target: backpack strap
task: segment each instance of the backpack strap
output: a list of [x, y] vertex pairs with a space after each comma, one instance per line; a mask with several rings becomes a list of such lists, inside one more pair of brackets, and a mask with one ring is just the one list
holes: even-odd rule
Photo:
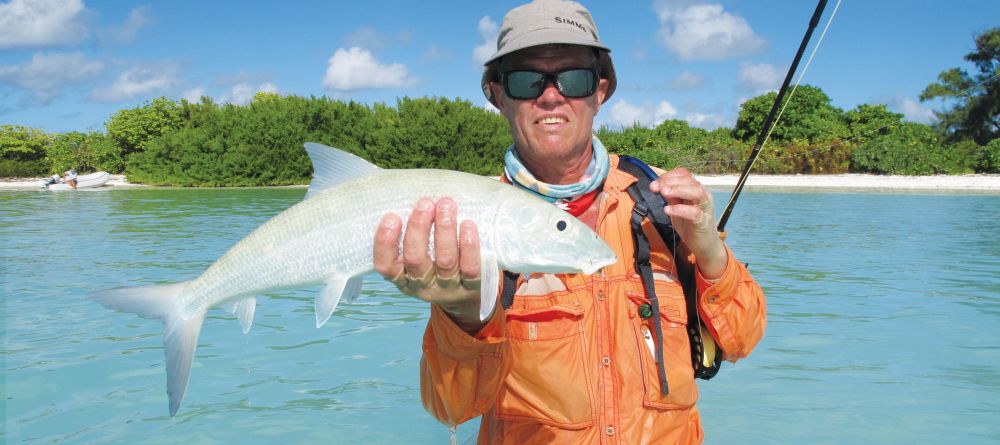
[[508, 309], [512, 306], [514, 299], [514, 295], [517, 288], [517, 282], [520, 276], [519, 273], [512, 272], [504, 270], [503, 273], [501, 299], [501, 304], [504, 309]]
[[[619, 169], [635, 177], [638, 181], [629, 186], [626, 190], [635, 203], [631, 220], [635, 253], [636, 269], [639, 273], [645, 293], [651, 304], [653, 322], [657, 338], [655, 355], [658, 366], [661, 391], [665, 395], [669, 392], [662, 357], [662, 330], [660, 322], [658, 301], [655, 290], [650, 261], [650, 244], [641, 226], [643, 220], [649, 218], [674, 260], [677, 271], [677, 277], [683, 287], [688, 316], [687, 328], [691, 353], [691, 359], [695, 377], [706, 380], [715, 376], [721, 365], [722, 352], [717, 350], [711, 365], [705, 365], [703, 359], [705, 351], [702, 324], [697, 308], [697, 292], [694, 267], [681, 254], [677, 248], [678, 237], [668, 216], [663, 211], [650, 211], [654, 209], [661, 209], [667, 204], [662, 196], [649, 190], [649, 183], [658, 176], [650, 167], [640, 160], [629, 156], [619, 155]], [[512, 306], [520, 274], [504, 271], [501, 302], [503, 308], [508, 309]], [[708, 341], [715, 342], [708, 333]]]
[[635, 201], [631, 218], [631, 228], [633, 233], [635, 266], [640, 276], [644, 291], [649, 301], [649, 318], [652, 318], [656, 338], [654, 355], [658, 370], [658, 376], [661, 394], [666, 395], [670, 392], [666, 376], [663, 357], [663, 337], [658, 298], [656, 293], [650, 260], [651, 249], [649, 241], [642, 229], [642, 224], [649, 214], [649, 209], [641, 199], [636, 199], [637, 192], [634, 186], [629, 186], [628, 191]]
[[[690, 264], [677, 247], [678, 237], [667, 214], [660, 211], [648, 211], [650, 209], [660, 209], [667, 205], [662, 195], [649, 191], [649, 183], [658, 176], [651, 168], [640, 160], [629, 156], [620, 155], [619, 168], [636, 177], [638, 181], [631, 185], [627, 190], [638, 208], [641, 201], [646, 209], [647, 215], [673, 258], [677, 273], [677, 277], [683, 288], [688, 316], [687, 328], [693, 369], [697, 378], [708, 380], [715, 376], [720, 368], [722, 354], [719, 350], [710, 359], [712, 363], [708, 365], [704, 364], [705, 350], [705, 335], [714, 346], [714, 341], [709, 333], [704, 332], [697, 306], [697, 290], [694, 267]], [[646, 237], [642, 231], [633, 229], [633, 237]], [[647, 292], [647, 297], [653, 302], [653, 297]]]

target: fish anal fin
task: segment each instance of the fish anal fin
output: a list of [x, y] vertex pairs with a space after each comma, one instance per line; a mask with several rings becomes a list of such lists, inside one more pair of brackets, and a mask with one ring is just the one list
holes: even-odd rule
[[318, 328], [327, 322], [342, 298], [344, 298], [348, 301], [353, 301], [360, 293], [363, 282], [361, 275], [350, 277], [338, 277], [329, 279], [326, 285], [317, 297], [315, 303], [316, 326]]
[[243, 333], [247, 334], [252, 327], [256, 304], [256, 299], [254, 296], [250, 296], [238, 301], [233, 307], [231, 312], [239, 319]]

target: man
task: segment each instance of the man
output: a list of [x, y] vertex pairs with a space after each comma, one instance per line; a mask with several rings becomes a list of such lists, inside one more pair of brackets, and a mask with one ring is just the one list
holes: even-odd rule
[[[634, 203], [625, 191], [637, 178], [618, 169], [619, 157], [609, 155], [592, 133], [594, 116], [615, 90], [616, 79], [608, 48], [600, 42], [591, 14], [577, 3], [559, 0], [540, 0], [511, 10], [503, 21], [496, 52], [487, 63], [483, 79], [484, 93], [508, 121], [514, 142], [505, 159], [505, 179], [561, 206], [591, 226], [618, 253], [618, 262], [592, 276], [537, 274], [519, 279], [512, 306], [500, 305], [486, 321], [479, 320], [479, 239], [474, 222], [456, 222], [456, 203], [448, 198], [417, 201], [403, 233], [399, 215], [385, 215], [375, 235], [374, 268], [406, 293], [433, 304], [424, 340], [421, 368], [422, 397], [426, 410], [451, 427], [482, 414], [479, 443], [595, 443], [632, 444], [701, 443], [702, 436], [687, 329], [687, 309], [672, 256], [654, 230], [644, 227], [651, 244], [653, 273], [661, 318], [663, 386], [656, 356], [658, 336], [649, 317], [639, 309], [650, 302], [635, 268], [635, 255], [630, 220]], [[728, 361], [747, 355], [763, 335], [765, 316], [764, 295], [743, 266], [735, 260], [714, 229], [712, 198], [687, 170], [677, 169], [660, 174], [648, 187], [670, 204], [663, 208], [683, 242], [678, 245], [696, 267], [699, 313]], [[433, 260], [427, 252], [433, 240]]]
[[64, 173], [63, 182], [70, 185], [74, 189], [76, 189], [78, 184], [77, 173], [75, 169], [70, 169]]

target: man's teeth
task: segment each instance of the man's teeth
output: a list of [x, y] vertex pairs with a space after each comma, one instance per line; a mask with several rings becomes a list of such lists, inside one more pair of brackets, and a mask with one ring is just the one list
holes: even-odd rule
[[558, 117], [547, 117], [540, 120], [539, 123], [544, 124], [555, 124], [567, 122], [564, 118]]

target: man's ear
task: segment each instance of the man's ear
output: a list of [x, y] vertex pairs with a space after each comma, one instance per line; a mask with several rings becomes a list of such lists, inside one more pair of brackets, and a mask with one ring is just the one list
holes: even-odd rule
[[609, 85], [609, 79], [601, 77], [599, 80], [596, 93], [597, 101], [597, 108], [599, 109], [602, 104], [607, 96]]
[[490, 84], [490, 89], [492, 93], [495, 104], [494, 105], [499, 109], [501, 113], [503, 112], [504, 100], [505, 94], [502, 87], [499, 82], [491, 81]]

